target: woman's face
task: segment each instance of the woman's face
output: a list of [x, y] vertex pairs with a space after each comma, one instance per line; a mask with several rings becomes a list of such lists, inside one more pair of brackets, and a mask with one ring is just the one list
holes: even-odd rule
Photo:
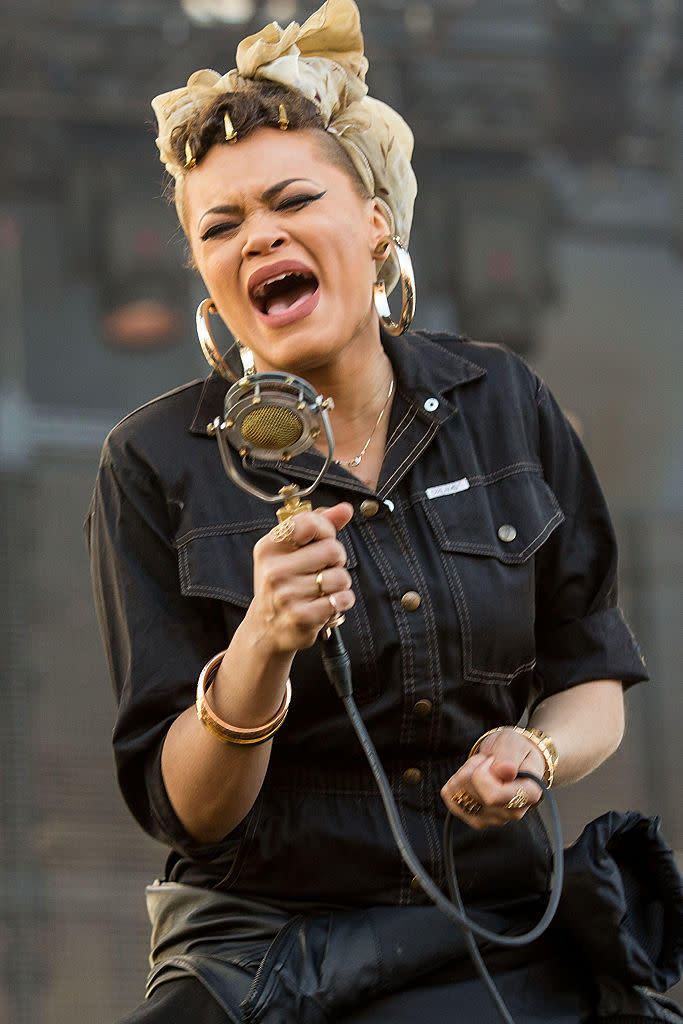
[[258, 370], [289, 370], [300, 373], [331, 366], [353, 351], [358, 359], [367, 357], [367, 343], [379, 340], [378, 323], [373, 304], [373, 287], [377, 268], [372, 252], [389, 229], [374, 200], [360, 197], [347, 173], [327, 159], [313, 132], [259, 129], [235, 145], [216, 145], [187, 176], [185, 183], [185, 216], [194, 259], [217, 309], [235, 337], [253, 352]]

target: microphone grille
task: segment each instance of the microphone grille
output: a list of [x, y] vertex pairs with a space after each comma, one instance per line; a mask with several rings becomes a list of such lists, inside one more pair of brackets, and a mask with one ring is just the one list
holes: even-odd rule
[[241, 434], [247, 442], [256, 448], [276, 451], [285, 450], [299, 440], [304, 431], [303, 420], [292, 410], [283, 406], [263, 404], [253, 408], [243, 418], [240, 425]]

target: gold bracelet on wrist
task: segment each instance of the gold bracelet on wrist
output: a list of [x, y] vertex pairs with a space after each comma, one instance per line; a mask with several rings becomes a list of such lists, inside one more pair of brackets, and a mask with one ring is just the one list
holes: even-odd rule
[[197, 716], [206, 729], [216, 738], [225, 744], [252, 745], [263, 743], [272, 737], [283, 724], [289, 709], [292, 693], [291, 682], [287, 678], [284, 698], [280, 707], [274, 716], [263, 725], [251, 728], [244, 728], [230, 725], [219, 718], [210, 707], [206, 699], [206, 692], [211, 685], [226, 652], [222, 651], [207, 662], [200, 674], [197, 685], [196, 704]]
[[475, 743], [469, 753], [470, 757], [478, 751], [484, 739], [490, 735], [509, 729], [522, 735], [537, 747], [543, 756], [545, 763], [544, 778], [543, 780], [548, 788], [552, 786], [559, 758], [556, 747], [550, 736], [535, 728], [524, 728], [517, 726], [499, 726], [484, 733]]

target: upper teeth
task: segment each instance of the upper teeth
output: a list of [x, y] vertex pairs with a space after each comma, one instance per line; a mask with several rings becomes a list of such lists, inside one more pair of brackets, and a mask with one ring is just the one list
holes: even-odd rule
[[272, 284], [285, 279], [286, 277], [295, 276], [294, 272], [285, 272], [265, 280], [256, 286], [253, 293], [255, 297], [263, 297], [265, 293], [266, 288]]

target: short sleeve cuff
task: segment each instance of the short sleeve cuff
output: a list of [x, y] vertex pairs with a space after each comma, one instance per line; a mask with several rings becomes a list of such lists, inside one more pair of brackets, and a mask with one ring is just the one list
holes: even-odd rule
[[543, 687], [543, 696], [562, 691], [579, 684], [593, 680], [614, 679], [622, 681], [625, 688], [649, 678], [642, 652], [619, 607], [611, 607], [564, 625], [544, 635], [538, 647], [536, 670]]
[[[151, 763], [147, 781], [150, 798], [150, 809], [156, 824], [154, 831], [159, 839], [183, 855], [199, 860], [213, 860], [225, 855], [231, 841], [227, 838], [214, 843], [203, 843], [196, 840], [189, 834], [176, 814], [165, 787], [161, 768], [161, 745]], [[231, 840], [242, 830], [239, 826], [231, 835]]]

